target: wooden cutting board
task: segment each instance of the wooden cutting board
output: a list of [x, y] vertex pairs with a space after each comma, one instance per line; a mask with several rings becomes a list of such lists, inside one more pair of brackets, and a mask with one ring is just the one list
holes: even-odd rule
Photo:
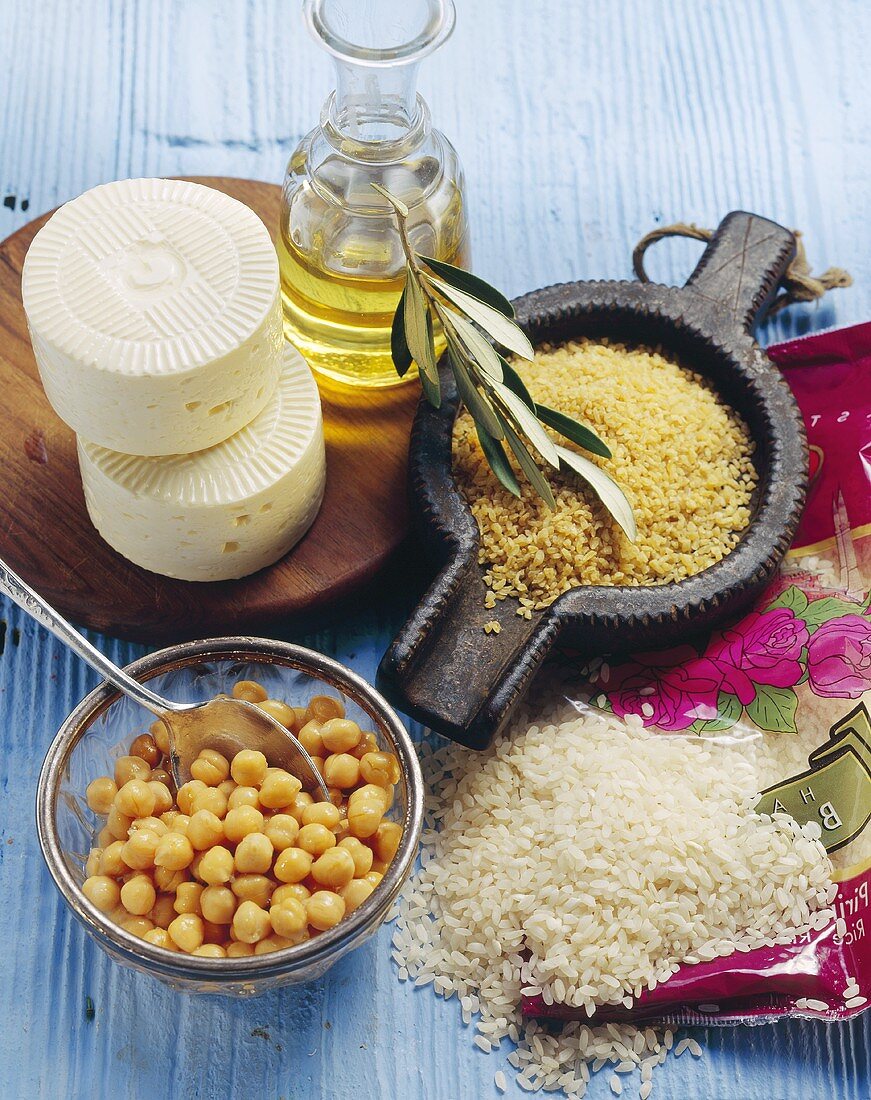
[[[373, 578], [402, 544], [407, 532], [406, 469], [409, 431], [418, 395], [416, 384], [370, 392], [321, 386], [327, 455], [327, 488], [321, 511], [309, 533], [283, 560], [253, 576], [234, 582], [194, 583], [163, 578], [131, 564], [105, 544], [91, 524], [84, 505], [73, 433], [58, 419], [44, 396], [28, 337], [20, 292], [21, 268], [31, 240], [50, 215], [46, 213], [0, 244], [0, 556], [39, 592], [74, 621], [108, 633], [154, 644], [214, 635], [253, 633], [269, 624], [309, 614], [343, 599]], [[249, 205], [271, 230], [278, 224], [280, 187], [262, 182], [219, 177], [198, 177], [193, 181], [217, 188]]]

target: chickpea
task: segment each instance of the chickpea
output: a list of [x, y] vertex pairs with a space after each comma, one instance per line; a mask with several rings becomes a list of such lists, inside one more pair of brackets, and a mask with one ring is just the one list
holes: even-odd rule
[[131, 835], [138, 830], [146, 830], [152, 832], [160, 838], [169, 831], [165, 823], [158, 818], [153, 816], [135, 818], [131, 823], [129, 833]]
[[115, 799], [115, 807], [123, 814], [131, 818], [147, 817], [152, 815], [156, 801], [154, 793], [146, 781], [134, 779], [127, 782], [119, 789]]
[[177, 813], [169, 827], [169, 833], [178, 833], [182, 836], [187, 836], [188, 826], [190, 823], [190, 818], [187, 814]]
[[351, 834], [359, 838], [367, 838], [373, 836], [381, 822], [386, 808], [385, 804], [384, 789], [373, 785], [367, 785], [352, 792], [349, 798], [347, 812], [348, 821]]
[[329, 787], [328, 789], [329, 799], [332, 804], [341, 810], [344, 804], [345, 798], [345, 791], [336, 787]]
[[385, 788], [398, 782], [400, 777], [399, 761], [394, 754], [383, 752], [371, 752], [364, 755], [360, 761], [360, 774], [365, 784], [373, 784]]
[[82, 886], [82, 891], [91, 903], [102, 912], [109, 913], [120, 903], [120, 889], [115, 880], [103, 874], [86, 878]]
[[345, 913], [345, 902], [339, 895], [327, 890], [321, 890], [314, 893], [306, 902], [307, 922], [317, 929], [322, 931], [330, 929], [339, 923]]
[[387, 865], [393, 860], [399, 847], [403, 833], [402, 826], [395, 822], [389, 821], [383, 821], [379, 826], [372, 840], [375, 857]]
[[224, 821], [224, 832], [227, 840], [233, 843], [238, 843], [250, 834], [259, 833], [264, 830], [264, 817], [261, 811], [252, 805], [242, 805], [229, 810]]
[[259, 793], [256, 787], [239, 785], [229, 796], [228, 803], [229, 811], [244, 806], [249, 806], [255, 808], [259, 808]]
[[202, 851], [220, 843], [224, 838], [223, 825], [219, 817], [209, 810], [196, 810], [191, 816], [187, 831], [187, 838], [195, 849]]
[[283, 811], [294, 817], [301, 824], [302, 814], [306, 806], [313, 804], [314, 800], [313, 796], [305, 791], [301, 791], [294, 799]]
[[323, 774], [325, 762], [325, 757], [316, 755], [310, 757], [313, 765], [318, 774], [323, 778]]
[[167, 950], [177, 951], [175, 944], [168, 932], [163, 926], [158, 926], [147, 932], [143, 937], [145, 941]]
[[260, 955], [270, 953], [293, 946], [295, 942], [299, 942], [299, 937], [292, 940], [286, 939], [279, 936], [268, 936], [257, 943], [254, 948], [254, 955]]
[[162, 719], [158, 719], [149, 726], [149, 731], [157, 746], [164, 755], [169, 755], [170, 750], [168, 730]]
[[167, 868], [155, 866], [153, 874], [155, 886], [160, 891], [166, 893], [174, 893], [178, 886], [185, 882], [189, 881], [188, 873], [187, 869], [171, 870]]
[[309, 852], [302, 849], [293, 847], [285, 850], [278, 857], [275, 863], [274, 874], [282, 883], [298, 883], [307, 877], [310, 872], [313, 862], [313, 857]]
[[150, 782], [157, 782], [167, 787], [171, 793], [174, 791], [174, 781], [168, 770], [164, 766], [159, 766], [152, 769], [150, 777]]
[[314, 719], [305, 723], [301, 728], [298, 735], [298, 739], [307, 752], [312, 756], [325, 756], [325, 751], [320, 734], [321, 724]]
[[359, 759], [371, 752], [375, 752], [379, 751], [378, 741], [376, 735], [370, 731], [365, 731], [362, 735], [359, 743], [352, 751], [352, 755]]
[[237, 846], [234, 859], [236, 870], [241, 873], [254, 873], [261, 874], [266, 872], [271, 868], [274, 850], [271, 842], [264, 833], [257, 832], [246, 835]]
[[183, 912], [172, 921], [167, 930], [169, 935], [178, 947], [185, 952], [191, 953], [203, 944], [204, 934], [202, 917], [193, 912]]
[[276, 768], [269, 768], [261, 784], [259, 797], [261, 805], [267, 808], [275, 809], [285, 807], [292, 803], [297, 794], [302, 790], [302, 784], [300, 780], [284, 769]]
[[259, 708], [289, 730], [296, 724], [296, 714], [293, 708], [285, 703], [275, 699], [269, 698], [257, 704]]
[[373, 890], [382, 881], [383, 875], [381, 872], [371, 871], [364, 876], [363, 875], [363, 880], [368, 882], [373, 886]]
[[116, 785], [120, 788], [127, 782], [134, 779], [147, 780], [150, 776], [151, 768], [141, 757], [129, 755], [120, 757], [116, 760], [114, 770], [114, 777]]
[[162, 755], [162, 751], [158, 746], [154, 738], [149, 734], [141, 734], [134, 739], [130, 746], [130, 755], [139, 757], [147, 763], [151, 769], [155, 767], [160, 763]]
[[130, 868], [137, 870], [144, 870], [150, 868], [154, 865], [154, 858], [160, 838], [152, 831], [145, 829], [131, 831], [130, 838], [125, 842], [121, 853], [124, 861]]
[[372, 871], [378, 873], [383, 876], [386, 872], [389, 866], [389, 862], [381, 860], [377, 858], [373, 860]]
[[324, 777], [329, 787], [345, 790], [355, 787], [359, 783], [361, 774], [361, 763], [353, 756], [346, 753], [328, 755], [325, 761], [324, 768]]
[[191, 780], [181, 786], [178, 790], [176, 797], [176, 803], [183, 814], [188, 815], [192, 815], [194, 811], [193, 801], [196, 794], [207, 789], [205, 784], [200, 780]]
[[303, 902], [310, 897], [312, 893], [302, 882], [284, 884], [276, 888], [272, 895], [271, 904], [273, 907], [283, 905], [286, 900], [291, 898], [298, 901]]
[[237, 941], [229, 944], [226, 950], [227, 957], [235, 958], [238, 957], [245, 957], [254, 955], [254, 946], [245, 943]]
[[117, 877], [127, 873], [130, 870], [123, 857], [125, 842], [121, 840], [116, 840], [102, 850], [99, 866], [99, 874]]
[[200, 898], [204, 888], [200, 883], [187, 882], [182, 884], [177, 888], [174, 908], [177, 914], [201, 914], [200, 903]]
[[305, 825], [301, 828], [297, 838], [297, 847], [317, 858], [330, 848], [336, 846], [336, 839], [332, 832], [324, 825], [317, 822]]
[[202, 916], [210, 922], [220, 925], [230, 924], [237, 905], [237, 900], [231, 889], [222, 885], [210, 885], [204, 889], [200, 897], [200, 905]]
[[237, 785], [232, 778], [227, 778], [217, 785], [217, 789], [227, 798], [229, 806], [229, 799], [232, 793], [237, 789]]
[[362, 878], [371, 870], [373, 859], [373, 853], [371, 848], [361, 842], [358, 838], [350, 836], [340, 841], [338, 846], [348, 851], [354, 863], [354, 878]]
[[264, 701], [268, 698], [268, 694], [265, 688], [261, 685], [254, 681], [248, 680], [240, 680], [233, 686], [232, 693], [233, 698], [253, 703], [260, 703]]
[[144, 939], [147, 932], [153, 930], [154, 926], [151, 920], [144, 916], [131, 916], [121, 921], [121, 927], [131, 934]]
[[85, 864], [85, 873], [86, 877], [91, 877], [99, 873], [100, 861], [103, 853], [103, 849], [98, 847], [94, 847], [90, 851]]
[[326, 749], [333, 753], [347, 753], [357, 746], [362, 736], [362, 732], [356, 722], [338, 717], [326, 721], [321, 729], [321, 738]]
[[132, 819], [121, 813], [114, 804], [108, 814], [106, 827], [115, 839], [125, 839], [127, 838]]
[[197, 758], [192, 764], [190, 769], [192, 778], [201, 781], [209, 787], [216, 787], [228, 778], [230, 771], [229, 761], [218, 751], [210, 749], [204, 749], [199, 754]]
[[253, 944], [265, 938], [271, 930], [269, 914], [253, 901], [247, 900], [240, 904], [233, 917], [232, 927], [238, 940], [245, 943]]
[[156, 867], [174, 871], [189, 867], [194, 857], [194, 850], [190, 841], [186, 836], [174, 831], [169, 831], [161, 837], [154, 854], [154, 862]]
[[166, 929], [177, 914], [174, 907], [175, 896], [168, 894], [158, 896], [156, 901], [149, 916], [153, 923], [159, 928]]
[[234, 869], [234, 859], [232, 854], [225, 846], [217, 845], [208, 850], [203, 854], [198, 867], [198, 876], [210, 886], [217, 886], [227, 882], [231, 879]]
[[265, 875], [245, 874], [247, 875], [236, 875], [230, 884], [230, 888], [240, 901], [255, 901], [263, 910], [267, 906], [275, 888], [275, 881]]
[[262, 830], [272, 844], [273, 849], [277, 852], [281, 852], [290, 847], [295, 843], [300, 827], [295, 818], [288, 814], [280, 813], [274, 815], [264, 823]]
[[250, 786], [259, 787], [267, 772], [268, 765], [265, 757], [261, 752], [253, 750], [243, 750], [235, 755], [231, 764], [231, 774], [235, 782], [242, 786]]
[[334, 829], [339, 823], [341, 816], [339, 809], [330, 802], [321, 801], [304, 808], [302, 815], [302, 825], [307, 826], [313, 824], [319, 824], [330, 830]]
[[350, 882], [355, 877], [355, 864], [350, 852], [340, 847], [335, 847], [324, 852], [314, 863], [311, 870], [311, 876], [320, 885], [335, 890], [339, 890]]
[[131, 877], [120, 889], [120, 900], [127, 912], [136, 916], [143, 916], [151, 911], [156, 901], [156, 892], [151, 878], [143, 873]]
[[192, 799], [193, 813], [203, 810], [210, 812], [220, 819], [224, 818], [228, 810], [228, 798], [218, 787], [208, 787], [204, 790], [195, 792]]
[[104, 826], [97, 835], [97, 845], [102, 848], [104, 848], [112, 843], [116, 839], [108, 826]]
[[113, 779], [103, 776], [92, 781], [86, 788], [86, 800], [90, 809], [99, 815], [107, 815], [111, 810], [118, 788]]
[[313, 719], [324, 722], [334, 718], [344, 718], [345, 710], [342, 700], [331, 696], [319, 695], [313, 697], [307, 705], [305, 713], [307, 720]]
[[168, 786], [157, 780], [151, 779], [147, 785], [154, 795], [155, 808], [154, 806], [153, 814], [162, 816], [163, 814], [170, 811], [174, 804], [173, 796]]
[[339, 893], [345, 903], [347, 913], [353, 912], [357, 908], [374, 892], [374, 886], [364, 878], [356, 878], [341, 889]]
[[292, 729], [294, 733], [298, 736], [300, 731], [307, 721], [306, 714], [306, 708], [295, 706], [293, 708], [295, 717]]
[[227, 952], [222, 945], [210, 943], [205, 943], [191, 952], [192, 955], [200, 957], [221, 958], [226, 957]]

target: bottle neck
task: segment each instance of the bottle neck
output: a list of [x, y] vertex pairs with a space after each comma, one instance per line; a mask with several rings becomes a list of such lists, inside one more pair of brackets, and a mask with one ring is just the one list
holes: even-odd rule
[[377, 154], [382, 151], [390, 160], [397, 147], [412, 148], [419, 144], [428, 130], [429, 116], [426, 106], [416, 92], [418, 64], [414, 63], [380, 68], [336, 60], [336, 90], [326, 102], [322, 116], [322, 124], [329, 141], [345, 152], [368, 159], [383, 159]]

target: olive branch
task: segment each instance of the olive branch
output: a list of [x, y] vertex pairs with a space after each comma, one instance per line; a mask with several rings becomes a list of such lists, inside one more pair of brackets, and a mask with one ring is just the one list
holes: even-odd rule
[[434, 338], [434, 324], [437, 319], [444, 334], [448, 359], [460, 397], [474, 421], [481, 448], [497, 480], [515, 497], [522, 495], [517, 476], [505, 450], [506, 443], [526, 479], [551, 509], [557, 507], [551, 486], [542, 468], [573, 473], [587, 483], [632, 542], [637, 534], [632, 507], [619, 485], [592, 460], [554, 442], [545, 425], [587, 452], [610, 459], [610, 449], [589, 427], [554, 409], [534, 401], [519, 374], [491, 342], [530, 362], [534, 357], [534, 348], [516, 321], [513, 307], [501, 292], [470, 272], [415, 251], [407, 234], [408, 206], [375, 182], [371, 186], [388, 201], [395, 213], [406, 262], [406, 282], [393, 319], [390, 350], [397, 373], [403, 378], [413, 362], [417, 364], [422, 389], [431, 406], [440, 407], [441, 395]]

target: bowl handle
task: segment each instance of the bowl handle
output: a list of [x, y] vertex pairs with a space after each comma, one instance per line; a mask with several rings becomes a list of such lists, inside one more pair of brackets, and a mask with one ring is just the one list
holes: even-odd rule
[[726, 216], [715, 231], [686, 285], [698, 295], [700, 311], [711, 327], [719, 330], [723, 337], [734, 337], [736, 330], [749, 333], [776, 296], [780, 282], [795, 255], [796, 239], [792, 232], [773, 221], [742, 211], [733, 211]]
[[[501, 601], [494, 609], [486, 609], [484, 579], [474, 559], [458, 570], [455, 558], [434, 582], [385, 655], [378, 669], [378, 688], [400, 709], [429, 728], [475, 749], [486, 748], [508, 719], [517, 698], [522, 696], [559, 634], [559, 620], [548, 611], [534, 613], [530, 621], [517, 615], [515, 601]], [[483, 626], [493, 619], [500, 624], [499, 632], [486, 633]]]

